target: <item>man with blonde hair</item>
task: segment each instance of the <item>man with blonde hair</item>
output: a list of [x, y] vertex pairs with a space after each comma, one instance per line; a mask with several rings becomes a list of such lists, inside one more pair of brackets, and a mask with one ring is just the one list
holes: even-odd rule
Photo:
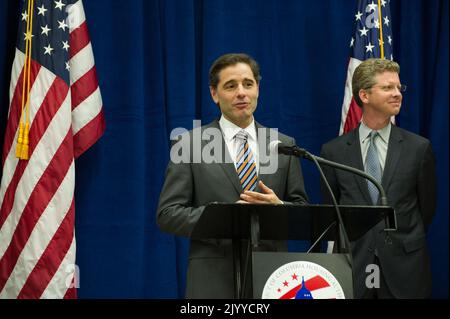
[[[402, 101], [402, 93], [407, 88], [401, 84], [399, 77], [400, 67], [396, 62], [383, 59], [368, 59], [360, 64], [355, 70], [352, 80], [353, 96], [363, 113], [360, 125], [354, 130], [323, 145], [321, 154], [324, 158], [363, 170], [370, 174], [381, 183], [386, 192], [388, 204], [395, 209], [398, 230], [388, 234], [384, 230], [384, 221], [380, 222], [361, 238], [352, 243], [354, 283], [354, 297], [359, 298], [425, 298], [431, 296], [431, 271], [426, 239], [426, 232], [435, 212], [436, 200], [436, 185], [435, 160], [430, 141], [422, 137], [391, 124], [390, 118], [399, 114]], [[338, 203], [344, 205], [380, 205], [378, 191], [372, 183], [358, 176], [324, 166], [325, 174]], [[373, 277], [370, 269], [374, 269], [373, 264], [379, 269], [379, 278]], [[324, 201], [330, 203], [330, 196], [323, 187]]]

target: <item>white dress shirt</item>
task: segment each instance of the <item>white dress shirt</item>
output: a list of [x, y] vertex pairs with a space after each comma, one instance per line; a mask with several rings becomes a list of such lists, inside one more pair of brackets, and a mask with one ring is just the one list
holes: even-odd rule
[[219, 124], [230, 155], [236, 168], [237, 153], [240, 145], [239, 141], [236, 140], [235, 135], [241, 130], [245, 130], [248, 135], [248, 142], [255, 159], [257, 174], [259, 171], [259, 150], [257, 140], [256, 128], [254, 118], [249, 126], [243, 129], [233, 123], [227, 119], [222, 115], [219, 121]]
[[[389, 140], [391, 129], [391, 125], [390, 121], [389, 124], [383, 128], [376, 131], [379, 133], [378, 138], [375, 139], [375, 144], [377, 148], [379, 160], [381, 165], [382, 171], [384, 171], [385, 164], [388, 147]], [[361, 149], [361, 153], [363, 162], [365, 168], [366, 157], [368, 149], [370, 142], [370, 135], [371, 129], [365, 125], [362, 120], [359, 129], [359, 136]]]

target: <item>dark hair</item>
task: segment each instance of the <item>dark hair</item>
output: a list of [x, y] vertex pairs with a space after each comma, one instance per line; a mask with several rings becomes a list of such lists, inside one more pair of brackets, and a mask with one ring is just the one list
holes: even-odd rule
[[359, 90], [367, 90], [371, 88], [375, 85], [375, 76], [382, 73], [387, 72], [396, 72], [398, 75], [400, 72], [400, 66], [396, 62], [386, 59], [376, 59], [372, 58], [364, 61], [355, 69], [352, 79], [352, 93], [355, 100], [359, 107], [362, 107], [363, 104], [359, 96]]
[[209, 85], [216, 89], [219, 82], [219, 75], [220, 71], [230, 66], [233, 66], [239, 63], [243, 63], [248, 65], [251, 69], [254, 77], [258, 85], [261, 79], [260, 73], [260, 69], [258, 63], [250, 56], [246, 54], [242, 53], [230, 53], [221, 56], [217, 59], [215, 61], [212, 65], [209, 71]]

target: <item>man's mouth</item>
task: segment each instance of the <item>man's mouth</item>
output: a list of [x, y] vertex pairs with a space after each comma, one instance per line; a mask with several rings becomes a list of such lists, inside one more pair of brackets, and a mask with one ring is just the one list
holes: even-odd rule
[[237, 108], [245, 108], [250, 104], [246, 102], [237, 102], [239, 103], [235, 103], [234, 106]]

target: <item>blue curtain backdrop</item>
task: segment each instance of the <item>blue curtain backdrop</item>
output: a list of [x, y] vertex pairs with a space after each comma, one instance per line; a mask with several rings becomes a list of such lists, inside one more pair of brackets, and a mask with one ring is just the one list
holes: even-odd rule
[[[208, 68], [215, 58], [226, 52], [248, 52], [260, 62], [262, 73], [261, 92], [256, 117], [260, 122], [295, 137], [300, 145], [317, 154], [322, 144], [338, 134], [351, 35], [357, 1], [248, 0], [244, 1], [214, 0], [83, 0], [96, 61], [107, 124], [107, 129], [102, 139], [76, 162], [76, 216], [77, 260], [81, 276], [79, 298], [182, 298], [184, 294], [188, 241], [160, 232], [155, 223], [155, 213], [169, 152], [169, 133], [176, 127], [192, 128], [194, 118], [206, 123], [220, 115], [210, 98], [207, 83]], [[401, 112], [397, 119], [400, 126], [431, 139], [437, 158], [439, 188], [437, 213], [428, 235], [432, 258], [433, 280], [433, 297], [448, 297], [448, 145], [448, 60], [448, 1], [391, 0], [395, 60], [401, 64], [401, 81], [408, 85]], [[9, 81], [19, 16], [18, 1], [0, 0], [0, 136], [2, 144], [7, 113]], [[320, 203], [319, 176], [311, 164], [303, 162], [307, 189], [312, 202]]]

